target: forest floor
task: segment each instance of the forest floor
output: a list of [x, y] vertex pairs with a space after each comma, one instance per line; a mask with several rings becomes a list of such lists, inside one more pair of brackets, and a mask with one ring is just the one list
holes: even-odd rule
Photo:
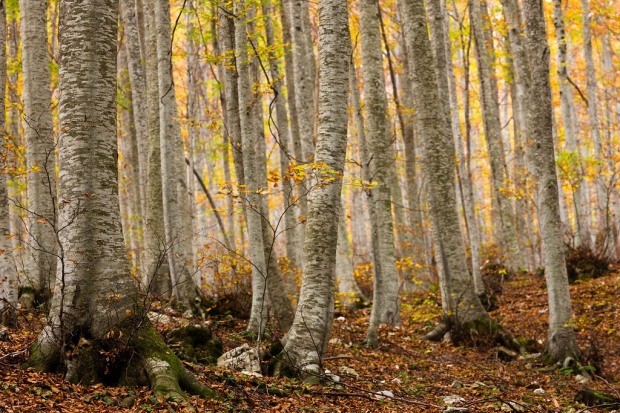
[[[19, 328], [9, 329], [10, 341], [0, 341], [0, 412], [84, 412], [171, 412], [194, 411], [355, 412], [447, 412], [446, 396], [454, 396], [454, 407], [467, 408], [469, 412], [589, 412], [604, 411], [575, 402], [575, 395], [585, 386], [567, 371], [549, 371], [538, 358], [520, 356], [508, 361], [502, 360], [494, 348], [467, 348], [418, 340], [440, 317], [440, 305], [436, 293], [426, 292], [403, 298], [402, 327], [382, 329], [379, 349], [369, 349], [362, 344], [370, 310], [365, 309], [337, 314], [327, 352], [326, 368], [339, 377], [339, 383], [307, 385], [297, 380], [249, 376], [239, 372], [227, 372], [212, 366], [187, 365], [202, 381], [221, 395], [220, 401], [191, 397], [188, 403], [175, 403], [156, 399], [148, 388], [84, 386], [67, 383], [58, 375], [19, 369], [26, 358], [28, 346], [35, 338], [45, 316], [36, 312], [24, 313]], [[586, 386], [620, 397], [620, 273], [616, 271], [604, 277], [572, 285], [571, 290], [579, 344], [585, 355], [585, 363], [600, 369]], [[544, 280], [538, 276], [522, 275], [505, 282], [499, 309], [490, 313], [516, 337], [523, 337], [541, 343], [546, 338], [547, 300]], [[226, 351], [247, 341], [242, 334], [245, 322], [231, 317], [213, 319], [215, 334], [221, 338]], [[172, 326], [165, 325], [158, 328], [167, 329]]]

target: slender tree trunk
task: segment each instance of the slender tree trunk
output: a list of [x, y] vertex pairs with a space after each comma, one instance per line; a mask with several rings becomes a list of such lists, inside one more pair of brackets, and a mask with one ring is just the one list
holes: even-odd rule
[[531, 83], [528, 89], [528, 111], [527, 115], [528, 133], [531, 139], [531, 148], [536, 168], [533, 175], [538, 177], [540, 231], [543, 245], [543, 256], [549, 301], [549, 331], [547, 347], [547, 355], [550, 360], [562, 362], [568, 357], [578, 357], [579, 353], [573, 329], [571, 305], [562, 236], [558, 197], [558, 183], [556, 173], [554, 147], [552, 136], [552, 101], [549, 77], [549, 56], [542, 2], [541, 0], [526, 0], [524, 5], [528, 55]]
[[60, 172], [59, 177], [59, 220], [60, 224], [58, 277], [49, 315], [49, 322], [30, 349], [29, 365], [45, 371], [64, 371], [68, 381], [85, 384], [115, 379], [105, 371], [93, 366], [110, 366], [110, 357], [104, 348], [132, 351], [131, 362], [122, 365], [124, 384], [141, 384], [145, 373], [156, 395], [180, 399], [185, 397], [180, 385], [197, 393], [207, 394], [207, 390], [192, 377], [150, 324], [138, 302], [139, 296], [129, 272], [129, 265], [126, 259], [120, 222], [117, 171], [116, 118], [116, 83], [117, 5], [115, 1], [61, 0], [60, 7], [60, 129], [65, 131], [59, 143]]
[[178, 109], [172, 75], [172, 54], [169, 0], [157, 0], [155, 6], [155, 14], [156, 18], [159, 95], [160, 143], [165, 240], [173, 294], [181, 306], [190, 309], [195, 313], [201, 313], [200, 300], [202, 295], [193, 278], [192, 259], [192, 242], [193, 232], [191, 227], [189, 197], [185, 171], [184, 150], [178, 118]]
[[373, 238], [377, 244], [374, 248], [375, 275], [374, 280], [373, 305], [366, 339], [369, 345], [376, 346], [379, 325], [383, 323], [400, 325], [399, 281], [395, 263], [396, 259], [395, 255], [394, 236], [391, 209], [391, 197], [389, 183], [389, 164], [394, 160], [388, 158], [388, 146], [392, 144], [387, 129], [387, 100], [383, 70], [378, 4], [376, 0], [363, 0], [360, 4], [361, 22], [362, 67], [366, 115], [366, 134], [369, 150], [369, 172], [375, 186], [367, 191], [370, 206], [372, 231], [376, 234]]
[[597, 246], [602, 253], [606, 256], [611, 256], [612, 242], [611, 227], [607, 185], [604, 171], [605, 157], [601, 136], [598, 114], [598, 94], [597, 90], [598, 86], [593, 58], [591, 29], [590, 24], [590, 17], [591, 13], [589, 0], [581, 0], [582, 14], [582, 29], [584, 48], [584, 58], [586, 65], [586, 88], [588, 100], [587, 105], [591, 136], [594, 143], [594, 154], [596, 159], [600, 161], [600, 166], [597, 167], [597, 172], [595, 181], [597, 198], [596, 203], [596, 215], [598, 216], [597, 237]]
[[338, 228], [337, 254], [336, 257], [336, 273], [337, 287], [341, 303], [345, 308], [352, 309], [367, 303], [367, 299], [361, 291], [355, 279], [354, 274], [351, 245], [349, 240], [348, 227], [346, 220], [345, 208], [344, 203], [341, 207]]
[[465, 249], [456, 206], [456, 197], [454, 181], [454, 143], [452, 137], [446, 135], [448, 129], [440, 125], [445, 125], [445, 119], [440, 104], [437, 82], [425, 18], [425, 12], [422, 0], [400, 1], [405, 27], [405, 33], [413, 77], [414, 99], [418, 132], [421, 139], [424, 162], [423, 166], [428, 187], [427, 191], [431, 218], [435, 233], [435, 239], [438, 250], [436, 255], [441, 262], [445, 276], [439, 279], [444, 285], [442, 291], [444, 295], [444, 311], [457, 317], [458, 321], [463, 324], [490, 320], [475, 291], [467, 266]]
[[146, 212], [144, 226], [144, 247], [142, 280], [146, 291], [156, 297], [166, 298], [171, 296], [170, 277], [165, 239], [160, 148], [160, 132], [157, 42], [155, 11], [155, 5], [153, 1], [144, 2], [145, 34], [145, 76], [147, 91], [148, 142], [147, 155], [147, 169]]
[[[7, 188], [8, 175], [3, 169], [0, 173], [0, 324], [11, 324], [14, 320], [18, 297], [17, 280], [15, 269], [11, 255], [12, 253], [12, 244], [10, 238], [10, 225], [9, 204]], [[5, 4], [3, 0], [0, 5], [0, 49], [0, 131], [5, 133], [6, 120], [5, 111], [5, 101], [7, 66], [6, 46], [7, 40], [7, 26]], [[3, 147], [1, 151], [2, 159], [6, 159], [6, 149]]]
[[516, 234], [512, 201], [508, 195], [510, 191], [501, 136], [501, 125], [499, 113], [498, 92], [497, 81], [495, 71], [493, 42], [490, 33], [490, 21], [484, 0], [470, 0], [470, 10], [471, 20], [475, 41], [481, 90], [481, 100], [484, 122], [484, 128], [491, 168], [494, 201], [497, 206], [497, 217], [499, 221], [500, 243], [504, 253], [507, 254], [507, 263], [515, 269], [524, 268]]
[[28, 244], [30, 249], [29, 266], [26, 282], [22, 287], [22, 305], [32, 305], [34, 292], [47, 295], [53, 287], [53, 279], [56, 269], [56, 241], [54, 233], [56, 224], [55, 209], [56, 186], [54, 154], [54, 134], [52, 118], [49, 60], [47, 40], [46, 11], [46, 2], [31, 0], [20, 0], [22, 45], [23, 95], [28, 175]]
[[[557, 60], [560, 94], [560, 100], [563, 126], [566, 144], [566, 149], [573, 154], [577, 155], [577, 159], [579, 163], [577, 167], [582, 170], [580, 147], [575, 126], [576, 122], [575, 115], [573, 89], [569, 83], [567, 61], [567, 44], [561, 0], [554, 0], [554, 6], [553, 19], [558, 47]], [[591, 236], [585, 209], [586, 205], [585, 192], [587, 192], [587, 184], [582, 177], [578, 182], [571, 182], [571, 186], [573, 190], [573, 203], [575, 222], [575, 246], [590, 246]]]
[[127, 54], [129, 79], [131, 83], [131, 97], [135, 123], [135, 127], [137, 138], [140, 197], [141, 201], [140, 210], [140, 215], [144, 216], [146, 211], [148, 163], [148, 119], [146, 91], [147, 88], [140, 45], [140, 40], [136, 15], [135, 0], [120, 0], [120, 6], [121, 16], [123, 24], [124, 42]]
[[444, 103], [443, 108], [445, 113], [447, 136], [453, 136], [458, 160], [458, 170], [460, 182], [463, 188], [463, 206], [471, 249], [472, 273], [476, 294], [481, 295], [485, 292], [480, 269], [481, 262], [480, 253], [480, 242], [477, 223], [475, 217], [475, 210], [474, 201], [470, 190], [471, 182], [466, 172], [458, 110], [456, 91], [456, 83], [452, 61], [452, 51], [450, 39], [446, 32], [449, 26], [444, 17], [447, 13], [443, 4], [438, 0], [434, 0], [427, 3], [430, 24], [431, 44], [434, 54], [437, 71], [439, 98]]
[[322, 373], [322, 363], [333, 319], [337, 239], [342, 180], [346, 148], [347, 128], [348, 64], [349, 36], [347, 5], [345, 0], [320, 0], [319, 5], [319, 31], [320, 55], [318, 139], [315, 161], [326, 166], [325, 184], [316, 187], [309, 195], [308, 206], [309, 212], [306, 227], [306, 242], [304, 246], [304, 276], [294, 322], [289, 332], [281, 361], [304, 373]]

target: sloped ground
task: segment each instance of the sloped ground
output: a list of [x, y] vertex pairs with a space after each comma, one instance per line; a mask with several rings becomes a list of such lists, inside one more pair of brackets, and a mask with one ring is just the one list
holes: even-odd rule
[[[369, 310], [337, 314], [327, 355], [326, 368], [339, 377], [341, 383], [307, 386], [296, 380], [254, 377], [235, 372], [226, 372], [211, 366], [187, 365], [197, 376], [221, 395], [221, 400], [208, 400], [192, 397], [189, 403], [173, 403], [155, 399], [147, 388], [108, 388], [101, 386], [87, 387], [65, 383], [59, 375], [20, 370], [19, 365], [27, 358], [27, 348], [41, 326], [42, 314], [22, 314], [20, 328], [8, 330], [12, 340], [0, 343], [0, 411], [15, 412], [49, 411], [54, 412], [155, 412], [190, 411], [190, 404], [198, 411], [351, 412], [440, 412], [446, 410], [445, 395], [459, 400], [454, 406], [468, 408], [470, 412], [518, 411], [541, 412], [594, 412], [603, 410], [584, 406], [574, 401], [575, 394], [583, 387], [574, 376], [561, 371], [549, 371], [535, 358], [518, 358], [512, 361], [501, 361], [493, 348], [481, 349], [459, 348], [443, 343], [422, 342], [417, 339], [437, 320], [440, 310], [437, 297], [431, 293], [407, 297], [403, 302], [403, 328], [382, 330], [379, 349], [367, 349], [362, 344]], [[601, 369], [587, 386], [620, 397], [620, 274], [615, 274], [571, 286], [579, 343], [587, 358], [585, 363]], [[545, 338], [547, 317], [544, 280], [534, 276], [520, 276], [507, 282], [500, 300], [500, 308], [491, 314], [516, 336], [542, 342]], [[244, 321], [230, 318], [214, 319], [215, 333], [223, 339], [225, 351], [245, 342], [243, 335]], [[377, 398], [379, 392], [392, 397]]]

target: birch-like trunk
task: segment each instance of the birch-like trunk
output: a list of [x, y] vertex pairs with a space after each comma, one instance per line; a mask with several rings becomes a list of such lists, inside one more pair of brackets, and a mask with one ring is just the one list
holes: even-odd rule
[[590, 132], [594, 145], [594, 156], [601, 162], [597, 168], [595, 182], [597, 198], [596, 200], [597, 232], [597, 248], [606, 256], [612, 256], [611, 248], [613, 247], [613, 243], [610, 218], [608, 185], [604, 171], [605, 157], [601, 136], [598, 111], [598, 83], [594, 63], [592, 45], [590, 0], [581, 0], [582, 14], [582, 24], [583, 46], [584, 59], [586, 64], [586, 79], [587, 103]]
[[367, 304], [367, 300], [358, 285], [354, 276], [354, 272], [352, 256], [352, 252], [344, 204], [342, 204], [339, 217], [336, 264], [336, 272], [337, 288], [339, 295], [341, 305], [349, 309], [354, 309], [363, 305]]
[[47, 37], [46, 2], [34, 0], [20, 0], [22, 50], [23, 92], [24, 115], [28, 174], [27, 178], [28, 204], [28, 237], [27, 242], [29, 249], [28, 269], [22, 287], [22, 303], [31, 306], [34, 292], [47, 295], [53, 287], [56, 268], [56, 242], [55, 229], [56, 225], [55, 208], [56, 186], [54, 152], [54, 133], [52, 119], [49, 59]]
[[148, 165], [148, 133], [147, 90], [145, 74], [142, 57], [136, 12], [135, 0], [121, 0], [119, 5], [123, 26], [124, 40], [127, 56], [129, 78], [131, 83], [131, 96], [137, 140], [138, 155], [137, 160], [139, 172], [139, 186], [141, 203], [139, 213], [142, 217], [146, 213], [147, 185]]
[[31, 347], [29, 365], [44, 371], [63, 371], [69, 382], [85, 384], [115, 379], [102, 367], [110, 365], [109, 354], [103, 354], [102, 348], [130, 348], [134, 354], [123, 366], [122, 380], [124, 384], [144, 384], [144, 372], [157, 397], [185, 398], [180, 385], [205, 395], [208, 391], [192, 377], [150, 324], [139, 304], [139, 294], [131, 277], [123, 243], [120, 219], [117, 171], [116, 117], [117, 2], [113, 0], [60, 0], [60, 92], [59, 113], [60, 127], [64, 132], [59, 141], [59, 226], [64, 229], [59, 233], [59, 255], [58, 276], [47, 325]]
[[192, 242], [193, 233], [191, 225], [191, 214], [185, 169], [184, 150], [178, 118], [178, 109], [172, 75], [172, 64], [170, 7], [169, 0], [157, 0], [155, 6], [157, 41], [160, 135], [160, 146], [164, 224], [167, 255], [173, 294], [181, 307], [190, 309], [195, 313], [201, 313], [200, 307], [202, 294], [193, 277]]
[[377, 243], [374, 249], [375, 274], [374, 278], [373, 305], [366, 339], [369, 345], [377, 346], [377, 334], [379, 325], [385, 323], [400, 325], [399, 281], [397, 272], [391, 206], [389, 166], [394, 160], [388, 157], [389, 152], [388, 147], [392, 144], [389, 132], [386, 128], [387, 122], [387, 100], [383, 67], [383, 61], [377, 0], [362, 0], [360, 4], [363, 88], [366, 117], [366, 137], [368, 144], [368, 167], [373, 187], [367, 191], [371, 214], [371, 225], [374, 233], [373, 242]]
[[307, 373], [320, 373], [333, 318], [337, 239], [343, 169], [346, 151], [348, 78], [349, 63], [348, 54], [350, 50], [347, 5], [346, 0], [320, 0], [319, 5], [319, 63], [320, 70], [318, 103], [319, 101], [318, 138], [315, 162], [325, 166], [326, 172], [324, 185], [317, 186], [309, 195], [308, 203], [309, 211], [306, 227], [306, 242], [304, 246], [304, 276], [294, 322], [289, 332], [282, 356], [282, 362]]
[[167, 259], [167, 252], [165, 239], [160, 148], [160, 129], [157, 42], [155, 11], [155, 5], [153, 1], [144, 2], [145, 34], [145, 76], [147, 91], [148, 144], [147, 151], [147, 173], [146, 206], [144, 225], [144, 249], [142, 271], [143, 288], [155, 298], [167, 298], [171, 296], [170, 272]]
[[[5, 324], [11, 324], [14, 320], [18, 297], [17, 280], [15, 269], [11, 255], [13, 247], [10, 238], [10, 226], [9, 203], [7, 187], [8, 175], [3, 169], [0, 173], [0, 325]], [[6, 47], [7, 35], [7, 28], [5, 4], [2, 0], [0, 7], [0, 51], [0, 132], [5, 133], [6, 122], [5, 107], [5, 102], [7, 63]], [[0, 152], [2, 159], [6, 159], [6, 150], [4, 146]]]
[[438, 82], [439, 98], [445, 113], [447, 136], [453, 136], [458, 162], [457, 170], [462, 188], [463, 207], [471, 250], [472, 275], [476, 294], [480, 295], [484, 294], [484, 287], [481, 273], [480, 242], [477, 223], [475, 216], [475, 206], [470, 188], [471, 182], [467, 173], [462, 144], [462, 139], [458, 111], [456, 83], [452, 61], [452, 51], [450, 39], [447, 34], [448, 24], [445, 20], [447, 13], [443, 1], [436, 0], [427, 2], [431, 44], [435, 60]]
[[509, 266], [516, 269], [523, 268], [523, 263], [515, 229], [515, 220], [512, 201], [509, 195], [510, 191], [509, 179], [505, 164], [505, 157], [502, 143], [497, 81], [495, 69], [493, 41], [490, 32], [490, 23], [485, 0], [470, 0], [470, 7], [471, 22], [475, 41], [480, 87], [480, 97], [484, 122], [484, 129], [492, 175], [494, 203], [497, 207], [497, 217], [499, 221], [500, 244]]
[[[581, 161], [582, 157], [576, 125], [573, 90], [568, 79], [567, 42], [561, 0], [554, 0], [553, 19], [557, 44], [558, 48], [557, 53], [557, 63], [558, 71], [562, 120], [566, 145], [566, 149], [570, 152], [577, 155], [579, 161], [578, 168], [582, 169]], [[582, 177], [579, 182], [571, 182], [575, 223], [575, 246], [590, 246], [591, 242], [591, 237], [590, 230], [586, 216], [586, 201], [587, 183]]]
[[423, 0], [400, 1], [400, 6], [405, 24], [405, 34], [413, 79], [413, 92], [418, 134], [422, 145], [422, 164], [426, 179], [430, 215], [435, 233], [435, 242], [438, 248], [436, 255], [441, 262], [445, 276], [440, 278], [443, 285], [441, 289], [443, 295], [444, 311], [456, 317], [460, 323], [487, 321], [489, 318], [476, 294], [467, 265], [465, 250], [456, 204], [456, 197], [454, 181], [454, 143], [452, 137], [447, 136], [444, 113], [441, 108], [435, 70], [427, 28]]
[[542, 0], [526, 0], [524, 4], [526, 41], [531, 79], [528, 96], [529, 103], [527, 117], [528, 134], [531, 140], [531, 149], [536, 168], [533, 175], [538, 177], [539, 204], [539, 223], [542, 240], [543, 256], [549, 303], [549, 323], [547, 353], [549, 360], [562, 362], [568, 357], [577, 357], [579, 353], [573, 329], [570, 294], [568, 282], [560, 216], [559, 211], [558, 182], [556, 173], [554, 147], [552, 136], [552, 100], [549, 76], [549, 55]]

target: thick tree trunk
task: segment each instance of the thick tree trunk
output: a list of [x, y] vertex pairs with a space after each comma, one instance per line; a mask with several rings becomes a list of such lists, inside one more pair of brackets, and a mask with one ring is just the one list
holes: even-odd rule
[[568, 357], [578, 357], [579, 353], [573, 329], [571, 305], [563, 243], [558, 197], [558, 184], [555, 165], [554, 146], [552, 136], [552, 101], [549, 77], [549, 55], [542, 4], [542, 0], [526, 0], [524, 5], [528, 55], [531, 80], [528, 96], [529, 101], [527, 118], [531, 149], [536, 168], [533, 175], [538, 177], [539, 204], [539, 222], [543, 248], [543, 256], [549, 301], [549, 330], [547, 348], [547, 355], [550, 360], [562, 362]]
[[320, 373], [333, 318], [337, 239], [342, 180], [346, 148], [347, 128], [348, 64], [349, 38], [347, 3], [343, 0], [320, 0], [319, 5], [319, 26], [320, 60], [318, 137], [315, 161], [324, 167], [318, 179], [325, 179], [324, 185], [317, 186], [309, 195], [309, 213], [306, 228], [306, 242], [304, 246], [304, 274], [297, 311], [282, 354], [282, 362], [297, 373]]
[[[14, 321], [17, 302], [17, 279], [15, 269], [11, 255], [12, 245], [10, 238], [10, 227], [9, 204], [7, 188], [8, 175], [4, 171], [0, 171], [0, 325], [5, 324], [10, 324]], [[7, 30], [5, 3], [0, 1], [0, 46], [0, 90], [0, 132], [5, 133], [5, 103], [7, 60], [6, 52]], [[6, 149], [3, 147], [0, 153], [2, 159], [5, 159]]]
[[[62, 0], [60, 4], [60, 127], [64, 132], [59, 144], [60, 171], [59, 176], [59, 224], [63, 229], [59, 237], [59, 261], [57, 279], [48, 324], [31, 347], [29, 365], [45, 371], [63, 370], [70, 382], [86, 384], [105, 380], [137, 385], [144, 371], [157, 396], [183, 398], [182, 386], [191, 391], [206, 394], [207, 390], [189, 375], [177, 357], [171, 353], [145, 317], [136, 288], [129, 274], [129, 266], [125, 254], [120, 223], [118, 196], [116, 130], [116, 79], [117, 3], [113, 0], [102, 1]], [[102, 367], [115, 365], [125, 373], [114, 378]], [[105, 348], [119, 350], [119, 358], [111, 360]]]
[[517, 269], [524, 267], [517, 239], [512, 201], [509, 195], [510, 191], [501, 134], [501, 125], [499, 111], [497, 79], [495, 74], [494, 53], [492, 38], [489, 33], [490, 27], [488, 12], [484, 0], [470, 0], [470, 13], [475, 42], [481, 91], [481, 102], [484, 121], [484, 129], [492, 175], [494, 203], [497, 207], [497, 217], [499, 221], [500, 244], [510, 267]]
[[454, 143], [452, 137], [446, 135], [445, 120], [440, 103], [437, 82], [425, 18], [425, 12], [422, 0], [400, 1], [405, 26], [405, 33], [413, 77], [414, 99], [418, 132], [421, 141], [424, 161], [423, 165], [428, 187], [428, 201], [438, 250], [436, 255], [441, 262], [445, 276], [439, 279], [443, 283], [442, 292], [445, 312], [454, 316], [462, 324], [485, 322], [490, 321], [474, 289], [472, 280], [467, 267], [465, 249], [456, 208], [456, 197], [454, 181]]
[[389, 164], [394, 161], [388, 157], [388, 146], [392, 144], [387, 128], [387, 100], [383, 70], [383, 60], [381, 44], [378, 4], [376, 0], [363, 0], [360, 4], [361, 20], [361, 30], [363, 89], [365, 101], [366, 121], [366, 137], [368, 142], [369, 162], [367, 166], [375, 186], [367, 191], [371, 214], [371, 225], [374, 233], [373, 242], [377, 243], [374, 249], [375, 276], [374, 281], [373, 304], [366, 341], [372, 346], [377, 345], [378, 325], [385, 323], [400, 325], [399, 285], [396, 262], [391, 206], [391, 196], [389, 182]]
[[46, 2], [34, 0], [20, 0], [22, 46], [23, 90], [24, 113], [28, 175], [28, 243], [30, 251], [26, 281], [22, 287], [22, 304], [32, 305], [34, 293], [47, 295], [53, 287], [53, 279], [56, 269], [56, 238], [55, 233], [56, 223], [55, 210], [56, 184], [54, 154], [54, 134], [52, 118], [49, 60], [47, 38]]
[[160, 135], [160, 147], [165, 239], [173, 295], [182, 308], [190, 309], [195, 313], [201, 313], [200, 307], [202, 294], [193, 277], [192, 258], [192, 233], [188, 188], [185, 171], [184, 150], [178, 118], [178, 109], [172, 75], [172, 61], [170, 15], [170, 7], [169, 0], [157, 0], [155, 6], [157, 41]]

